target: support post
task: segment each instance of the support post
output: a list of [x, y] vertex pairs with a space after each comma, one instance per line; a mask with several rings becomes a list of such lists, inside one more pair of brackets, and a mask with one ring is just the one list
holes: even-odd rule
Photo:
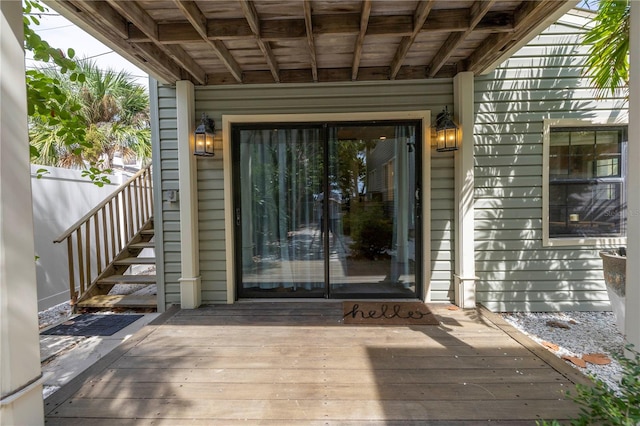
[[44, 412], [40, 361], [36, 274], [29, 155], [25, 74], [23, 43], [22, 3], [18, 1], [0, 1], [0, 50], [2, 57], [0, 64], [0, 423], [10, 425], [44, 425]]
[[181, 251], [181, 276], [180, 280], [181, 309], [196, 309], [201, 303], [201, 280], [199, 268], [198, 213], [197, 184], [197, 161], [193, 154], [193, 134], [195, 127], [195, 91], [193, 83], [189, 81], [177, 81], [176, 87], [179, 183], [179, 187]]
[[460, 127], [461, 137], [460, 149], [455, 152], [455, 256], [454, 270], [455, 303], [462, 308], [475, 308], [476, 304], [475, 274], [474, 201], [474, 142], [473, 138], [474, 126], [474, 75], [470, 72], [461, 72], [454, 77], [454, 117]]
[[640, 161], [640, 67], [634, 65], [640, 64], [640, 3], [631, 0], [630, 33], [629, 113], [628, 146], [627, 207], [628, 217], [627, 238], [626, 288], [625, 327], [625, 332], [627, 340], [634, 345], [636, 350], [640, 351], [640, 262], [636, 261], [640, 258], [640, 190], [640, 169], [638, 165]]

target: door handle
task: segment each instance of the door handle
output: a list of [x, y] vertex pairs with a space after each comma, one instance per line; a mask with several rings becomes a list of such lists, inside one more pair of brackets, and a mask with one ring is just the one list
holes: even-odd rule
[[241, 222], [241, 212], [240, 208], [236, 208], [236, 226], [240, 226]]

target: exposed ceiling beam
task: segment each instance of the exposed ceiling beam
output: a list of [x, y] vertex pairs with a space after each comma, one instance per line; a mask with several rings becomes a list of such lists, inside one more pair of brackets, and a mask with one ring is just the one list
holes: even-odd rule
[[[246, 19], [240, 18], [234, 19], [209, 19], [207, 23], [207, 38], [211, 40], [230, 40], [253, 39], [254, 35]], [[264, 40], [269, 29], [269, 25], [262, 21], [261, 28]], [[301, 33], [303, 32], [302, 23], [301, 21]]]
[[467, 38], [494, 4], [496, 0], [477, 0], [472, 6], [470, 10], [470, 20], [468, 28], [462, 32], [452, 32], [437, 52], [434, 56], [429, 66], [429, 71], [428, 76], [431, 78], [435, 76], [440, 69], [455, 51], [458, 46]]
[[[344, 68], [318, 68], [318, 81], [323, 82], [347, 82], [351, 81], [352, 69], [346, 67]], [[283, 69], [281, 72], [281, 82], [286, 83], [312, 83], [313, 79], [311, 69]], [[381, 81], [388, 80], [389, 72], [389, 67], [359, 67], [358, 81]], [[401, 69], [397, 76], [397, 80], [420, 79], [424, 78], [427, 71], [427, 66], [406, 66]], [[269, 71], [247, 71], [244, 75], [243, 84], [263, 84], [272, 82], [272, 78]], [[234, 80], [229, 78], [228, 74], [208, 74], [208, 78], [209, 84], [219, 85], [236, 84]], [[436, 76], [436, 78], [449, 78], [454, 76], [456, 70], [454, 66], [445, 65]]]
[[305, 26], [306, 38], [309, 49], [310, 60], [313, 80], [314, 82], [318, 82], [318, 74], [317, 59], [315, 45], [315, 41], [313, 31], [312, 13], [311, 6], [311, 1], [303, 1], [304, 14], [305, 20]]
[[[439, 33], [453, 31], [465, 31], [469, 29], [470, 17], [467, 9], [454, 9], [452, 10], [432, 10], [420, 31], [422, 33]], [[312, 16], [313, 35], [349, 34], [359, 35], [362, 25], [362, 14], [348, 14], [343, 16], [329, 15]], [[254, 38], [254, 34], [246, 19], [231, 18], [233, 19], [208, 19], [206, 25], [206, 37], [211, 40], [237, 40]], [[284, 20], [260, 20], [260, 33], [263, 41], [274, 41], [286, 39], [301, 39], [307, 37], [305, 19], [288, 19]], [[413, 17], [406, 15], [395, 16], [369, 16], [366, 36], [411, 36]], [[200, 42], [203, 37], [189, 22], [177, 22], [169, 24], [158, 23], [158, 41], [163, 44], [192, 43]], [[500, 12], [487, 13], [474, 30], [490, 33], [513, 31], [513, 15]], [[150, 38], [133, 26], [129, 31], [129, 40], [136, 42], [151, 42]], [[177, 0], [177, 3], [196, 3], [192, 1], [184, 2]]]
[[245, 0], [238, 0], [249, 25], [255, 36], [256, 41], [265, 58], [272, 75], [275, 82], [280, 82], [279, 71], [279, 67], [276, 59], [271, 49], [269, 42], [265, 41], [261, 38], [261, 34], [260, 21], [253, 1]]
[[390, 66], [390, 78], [391, 80], [395, 79], [409, 50], [415, 39], [421, 30], [434, 4], [434, 0], [427, 0], [429, 1], [420, 2], [414, 13], [413, 24], [413, 30], [411, 35], [403, 37], [397, 50], [393, 60]]
[[156, 23], [151, 16], [149, 16], [147, 12], [134, 1], [128, 2], [124, 2], [113, 0], [107, 0], [107, 3], [116, 11], [127, 20], [135, 25], [139, 28], [148, 36], [153, 40], [158, 40], [158, 28]]
[[[435, 9], [436, 0], [404, 2], [415, 5], [415, 10], [402, 15], [387, 15], [395, 7], [391, 1], [379, 8], [374, 0], [359, 0], [346, 11], [334, 0], [299, 0], [267, 6], [255, 0], [226, 1], [223, 8], [200, 0], [165, 0], [161, 6], [150, 0], [129, 1], [119, 0], [88, 1], [84, 0], [43, 0], [54, 4], [89, 28], [125, 56], [161, 80], [170, 83], [180, 79], [190, 79], [200, 84], [349, 81], [442, 77], [448, 76], [455, 70], [486, 71], [531, 38], [571, 6], [572, 1], [544, 0], [476, 0], [467, 2], [455, 9]], [[419, 39], [424, 66], [409, 65], [418, 60], [415, 45]], [[320, 68], [326, 54], [327, 64], [335, 64], [340, 68]], [[381, 51], [370, 51], [368, 43], [380, 43]], [[297, 13], [287, 7], [299, 7], [301, 1], [303, 8]], [[435, 47], [431, 41], [440, 40]]]
[[360, 30], [357, 37], [354, 48], [354, 54], [352, 68], [352, 73], [351, 78], [353, 81], [357, 80], [358, 74], [361, 58], [364, 41], [367, 32], [372, 5], [371, 0], [364, 0], [362, 5], [362, 9], [360, 17]]
[[183, 78], [182, 71], [166, 54], [158, 49], [152, 49], [146, 44], [129, 43], [126, 39], [127, 22], [122, 16], [104, 1], [96, 1], [86, 2], [55, 1], [51, 0], [48, 4], [57, 5], [59, 10], [66, 10], [70, 12], [70, 17], [76, 17], [80, 18], [76, 23], [91, 34], [97, 25], [101, 26], [100, 39], [118, 47], [123, 54], [150, 74], [156, 76], [160, 81], [172, 82]]
[[237, 82], [242, 83], [242, 69], [221, 40], [210, 40], [208, 37], [208, 32], [207, 19], [194, 1], [187, 0], [187, 1], [176, 0], [175, 3], [189, 22], [192, 29], [194, 29], [199, 37], [197, 41], [203, 40], [207, 43], [229, 71]]
[[548, 16], [553, 14], [557, 9], [563, 7], [565, 3], [563, 2], [551, 0], [543, 0], [541, 1], [526, 1], [515, 11], [513, 16], [514, 26], [513, 32], [501, 34], [492, 34], [484, 41], [482, 45], [467, 58], [461, 68], [471, 71], [477, 74], [481, 73], [484, 69], [490, 65], [517, 39], [544, 20]]
[[206, 72], [185, 52], [183, 48], [177, 45], [171, 46], [164, 45], [158, 42], [158, 26], [151, 16], [141, 7], [135, 2], [125, 2], [113, 0], [108, 0], [111, 7], [146, 34], [151, 40], [155, 44], [178, 64], [184, 68], [199, 84], [206, 84]]

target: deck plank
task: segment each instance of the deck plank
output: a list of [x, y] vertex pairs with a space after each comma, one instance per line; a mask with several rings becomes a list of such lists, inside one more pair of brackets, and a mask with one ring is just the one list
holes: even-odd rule
[[263, 356], [243, 357], [221, 357], [214, 352], [210, 355], [197, 357], [184, 356], [177, 359], [171, 356], [159, 357], [123, 357], [114, 364], [112, 368], [125, 369], [152, 368], [166, 369], [170, 368], [179, 369], [211, 369], [215, 368], [232, 369], [252, 369], [273, 368], [285, 364], [287, 369], [360, 369], [364, 365], [379, 369], [410, 369], [414, 370], [431, 369], [466, 369], [489, 368], [495, 369], [506, 368], [520, 369], [545, 368], [546, 364], [535, 356], [519, 357], [498, 357], [478, 356], [458, 357], [425, 355], [418, 357], [407, 356], [398, 358], [368, 357], [364, 356], [358, 357], [348, 356], [339, 358], [332, 355], [313, 357], [291, 357], [286, 355], [267, 357]]
[[[538, 406], [528, 399], [512, 400], [479, 400], [471, 404], [467, 401], [456, 400], [450, 401], [439, 401], [417, 400], [405, 401], [353, 400], [345, 401], [324, 399], [320, 400], [232, 400], [216, 401], [188, 399], [165, 398], [157, 399], [120, 400], [116, 399], [84, 399], [74, 400], [60, 408], [57, 415], [92, 418], [147, 418], [206, 419], [258, 421], [265, 420], [279, 420], [286, 424], [290, 420], [349, 420], [366, 421], [384, 419], [392, 422], [404, 419], [475, 420], [479, 417], [494, 420], [522, 420], [539, 418]], [[566, 400], [545, 400], [545, 414], [554, 417], [563, 416], [572, 408], [573, 402]]]
[[173, 369], [138, 368], [140, 369], [112, 369], [105, 373], [98, 381], [111, 381], [122, 384], [137, 382], [178, 383], [194, 382], [201, 383], [284, 383], [352, 384], [360, 386], [370, 385], [432, 383], [516, 383], [554, 383], [563, 381], [563, 376], [551, 369], [515, 369], [511, 368], [499, 369], [422, 369], [391, 369], [374, 371], [370, 369], [350, 370], [345, 369], [321, 370], [287, 369], [278, 368], [248, 369]]
[[[391, 344], [365, 347], [361, 346], [351, 347], [321, 345], [317, 346], [230, 346], [219, 347], [212, 344], [201, 346], [181, 346], [162, 344], [156, 342], [137, 346], [129, 351], [127, 356], [163, 357], [169, 354], [174, 357], [193, 356], [191, 357], [213, 356], [226, 357], [285, 356], [298, 358], [320, 356], [333, 356], [339, 358], [351, 356], [366, 356], [373, 355], [373, 350], [377, 350], [374, 356], [392, 358], [418, 356], [432, 356], [437, 354], [428, 349]], [[438, 347], [437, 356], [456, 356], [460, 357], [469, 356], [496, 356], [525, 357], [531, 355], [531, 352], [521, 346], [513, 346], [508, 348], [494, 347], [489, 347], [481, 349], [463, 345], [458, 345], [453, 347]]]
[[485, 383], [481, 385], [466, 383], [447, 383], [443, 384], [423, 383], [408, 387], [403, 384], [388, 384], [383, 388], [354, 386], [350, 384], [334, 384], [330, 386], [326, 384], [296, 383], [284, 384], [256, 383], [221, 383], [213, 385], [209, 383], [178, 383], [168, 386], [160, 386], [152, 382], [130, 382], [125, 386], [114, 387], [109, 382], [99, 382], [86, 385], [78, 393], [77, 398], [140, 399], [157, 399], [168, 398], [213, 400], [296, 399], [318, 399], [320, 394], [323, 398], [338, 400], [447, 400], [451, 399], [468, 400], [481, 400], [489, 398], [504, 399], [521, 399], [525, 397], [529, 399], [549, 400], [562, 398], [566, 390], [562, 383], [523, 383], [518, 385], [512, 384], [506, 386], [502, 383]]
[[[508, 337], [500, 335], [473, 336], [469, 337], [464, 336], [456, 337], [451, 335], [433, 336], [425, 336], [421, 339], [417, 336], [385, 335], [360, 336], [356, 333], [351, 335], [342, 335], [332, 338], [332, 344], [343, 347], [354, 346], [354, 338], [359, 344], [369, 347], [374, 347], [384, 345], [393, 345], [413, 347], [431, 348], [461, 346], [480, 347], [484, 345], [495, 347], [507, 348], [518, 347], [518, 343]], [[257, 334], [251, 339], [244, 336], [223, 333], [219, 334], [213, 334], [207, 333], [203, 336], [196, 336], [191, 332], [187, 335], [181, 335], [177, 333], [163, 332], [147, 338], [149, 344], [161, 344], [170, 340], [176, 343], [191, 346], [209, 346], [214, 341], [224, 341], [227, 345], [238, 346], [299, 347], [309, 340], [310, 333], [292, 333], [283, 337], [279, 337], [262, 334]], [[322, 333], [313, 337], [315, 339], [321, 339], [326, 335]]]
[[292, 425], [380, 425], [392, 423], [448, 426], [484, 424], [489, 420], [497, 424], [524, 425], [542, 419], [568, 419], [578, 415], [579, 407], [565, 395], [579, 379], [572, 375], [571, 367], [546, 361], [544, 355], [511, 329], [505, 331], [480, 311], [447, 311], [439, 305], [433, 309], [441, 319], [440, 326], [350, 326], [341, 323], [342, 310], [340, 304], [299, 302], [286, 303], [243, 303], [180, 311], [136, 338], [99, 369], [73, 381], [73, 390], [64, 391], [65, 397], [47, 403], [47, 425], [97, 424], [142, 425], [233, 425], [237, 424]]

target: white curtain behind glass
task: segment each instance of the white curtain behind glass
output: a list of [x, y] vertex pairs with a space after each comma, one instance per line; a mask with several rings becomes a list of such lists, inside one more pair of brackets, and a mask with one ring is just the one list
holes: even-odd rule
[[322, 262], [322, 246], [319, 242], [319, 228], [314, 215], [314, 188], [318, 188], [321, 174], [322, 146], [318, 129], [260, 129], [256, 130], [242, 130], [240, 140], [241, 162], [240, 166], [243, 257], [243, 280], [245, 287], [276, 288], [316, 287], [324, 285], [323, 267], [316, 265]]

